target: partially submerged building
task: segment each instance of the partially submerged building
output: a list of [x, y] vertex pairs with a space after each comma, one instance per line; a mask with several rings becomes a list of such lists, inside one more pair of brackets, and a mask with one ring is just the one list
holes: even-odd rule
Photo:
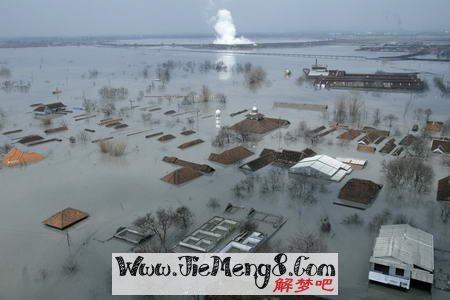
[[437, 121], [427, 121], [426, 123], [425, 130], [431, 132], [441, 132], [443, 128], [444, 124], [443, 122]]
[[274, 154], [274, 163], [278, 165], [289, 167], [291, 167], [303, 159], [309, 157], [311, 157], [317, 154], [317, 153], [312, 150], [313, 149], [306, 148], [301, 151], [296, 151], [284, 149], [281, 152], [271, 149], [264, 148], [259, 156], [263, 156], [270, 153]]
[[391, 153], [397, 146], [394, 137], [387, 142], [385, 144], [379, 151], [380, 153], [387, 154]]
[[369, 145], [373, 143], [378, 144], [382, 142], [385, 138], [389, 136], [389, 131], [380, 130], [370, 127], [364, 127], [364, 129], [363, 129], [366, 133], [365, 137], [364, 135], [359, 141], [358, 139], [358, 144], [367, 145]]
[[88, 213], [69, 207], [53, 215], [47, 219], [43, 221], [43, 224], [61, 230], [63, 230], [87, 218], [89, 215]]
[[182, 167], [168, 174], [161, 178], [161, 180], [174, 185], [179, 185], [183, 184], [203, 175], [204, 174], [199, 171], [188, 167]]
[[266, 117], [262, 114], [258, 112], [257, 106], [254, 106], [249, 114], [246, 115], [246, 119], [231, 126], [230, 129], [243, 134], [264, 134], [279, 128], [289, 126], [290, 122], [286, 120]]
[[352, 172], [351, 166], [341, 162], [333, 158], [326, 155], [315, 155], [317, 156], [310, 157], [303, 159], [298, 163], [290, 168], [289, 171], [293, 173], [301, 174], [316, 177], [323, 178], [329, 180], [338, 182], [344, 178], [344, 177]]
[[359, 209], [366, 209], [370, 207], [370, 206], [376, 198], [379, 192], [382, 188], [382, 185], [373, 182], [368, 180], [353, 178], [347, 181], [347, 182], [341, 189], [338, 196], [339, 199], [333, 203], [340, 205], [347, 206]]
[[188, 161], [183, 160], [176, 157], [173, 157], [165, 156], [162, 160], [168, 163], [184, 167], [188, 167], [195, 170], [199, 171], [203, 173], [211, 173], [215, 171], [215, 169], [205, 164], [200, 164]]
[[447, 203], [450, 204], [450, 176], [440, 179], [438, 183], [437, 198], [438, 201], [442, 201]]
[[268, 240], [284, 225], [287, 220], [282, 216], [258, 211], [252, 208], [248, 208], [236, 206], [229, 204], [225, 210], [222, 216], [215, 216], [210, 219], [184, 238], [173, 247], [172, 252], [179, 253], [243, 253], [254, 252]]
[[41, 160], [45, 157], [44, 156], [40, 154], [34, 152], [30, 153], [24, 152], [16, 148], [12, 148], [2, 159], [2, 163], [6, 166], [10, 167], [27, 165], [34, 162]]
[[233, 164], [246, 158], [254, 154], [253, 152], [249, 150], [242, 146], [238, 146], [231, 149], [222, 152], [222, 153], [218, 154], [214, 153], [211, 153], [208, 159], [208, 160], [222, 164], [227, 165]]
[[364, 169], [367, 163], [367, 160], [362, 159], [350, 158], [344, 158], [338, 157], [335, 159], [343, 163], [347, 164], [351, 166], [353, 170], [360, 170]]
[[403, 138], [399, 143], [399, 145], [407, 147], [411, 145], [416, 142], [418, 138], [415, 136], [411, 134], [409, 134]]
[[361, 135], [363, 131], [352, 129], [348, 129], [348, 130], [336, 137], [339, 139], [350, 141], [355, 139], [357, 137]]
[[372, 256], [370, 258], [370, 263], [369, 280], [408, 289], [410, 289], [411, 283], [416, 281], [431, 287], [433, 283], [434, 263], [434, 250], [433, 235], [406, 224], [398, 225], [384, 225], [380, 228], [378, 237], [376, 238]]
[[433, 153], [444, 154], [450, 154], [450, 139], [446, 138], [441, 138], [439, 139], [433, 139], [432, 143], [431, 150]]
[[39, 116], [53, 114], [65, 111], [65, 110], [67, 106], [61, 102], [55, 102], [57, 103], [44, 104], [37, 106], [34, 110], [35, 115]]
[[357, 149], [357, 151], [364, 152], [372, 153], [376, 152], [376, 148], [372, 146], [364, 145], [366, 144], [358, 144]]
[[16, 141], [18, 142], [17, 143], [23, 144], [25, 145], [29, 143], [39, 141], [45, 139], [41, 136], [37, 135], [31, 135], [25, 136]]
[[240, 166], [241, 169], [250, 171], [254, 172], [272, 163], [275, 159], [275, 153], [269, 152], [264, 155], [260, 156], [257, 158], [251, 161], [244, 164], [245, 165]]

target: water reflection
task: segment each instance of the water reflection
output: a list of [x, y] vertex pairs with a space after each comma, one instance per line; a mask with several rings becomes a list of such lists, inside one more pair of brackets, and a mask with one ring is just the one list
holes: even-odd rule
[[219, 79], [222, 80], [228, 80], [231, 78], [232, 74], [232, 70], [234, 66], [236, 63], [236, 59], [233, 53], [227, 53], [225, 54], [219, 54], [219, 56], [216, 62], [217, 63], [223, 62], [223, 63], [226, 67], [226, 71], [220, 72], [219, 73]]

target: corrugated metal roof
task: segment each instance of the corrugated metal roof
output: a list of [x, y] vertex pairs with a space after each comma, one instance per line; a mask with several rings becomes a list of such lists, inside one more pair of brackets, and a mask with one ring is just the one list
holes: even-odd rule
[[433, 273], [434, 267], [434, 256], [433, 235], [406, 224], [402, 224], [400, 225], [385, 225], [380, 228], [379, 236], [377, 237], [373, 251], [373, 257], [378, 258], [391, 258], [396, 259], [404, 263], [412, 266], [414, 265], [429, 271]]
[[[343, 163], [333, 158], [326, 155], [317, 155], [312, 157], [306, 158], [302, 160], [291, 168], [291, 169], [295, 170], [296, 169], [309, 167], [314, 169], [328, 176], [333, 177], [339, 171], [343, 171], [339, 173], [335, 179], [332, 178], [330, 179], [339, 181], [342, 177], [351, 172], [351, 166]], [[337, 178], [340, 177], [340, 179]]]
[[367, 160], [360, 159], [348, 158], [344, 158], [338, 157], [335, 159], [343, 163], [348, 164], [358, 165], [365, 166], [367, 162]]

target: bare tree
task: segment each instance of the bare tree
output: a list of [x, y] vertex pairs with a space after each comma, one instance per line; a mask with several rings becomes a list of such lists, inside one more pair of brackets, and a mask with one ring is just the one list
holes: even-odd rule
[[398, 117], [393, 114], [390, 114], [386, 116], [382, 119], [385, 121], [386, 121], [388, 125], [390, 130], [391, 130], [393, 122], [398, 120]]
[[424, 110], [424, 113], [426, 118], [426, 122], [428, 122], [430, 119], [431, 114], [432, 116], [432, 110], [429, 108], [428, 108]]
[[358, 97], [354, 96], [351, 99], [347, 100], [348, 113], [349, 121], [353, 124], [360, 122], [360, 121], [362, 117], [362, 112], [364, 105], [364, 104]]
[[0, 107], [0, 130], [4, 127], [6, 120], [6, 114]]
[[376, 108], [373, 112], [373, 123], [371, 123], [375, 126], [378, 126], [380, 124], [381, 120], [381, 112], [379, 108]]
[[289, 252], [312, 253], [325, 252], [327, 248], [325, 243], [323, 239], [321, 239], [319, 235], [312, 233], [306, 234], [298, 234], [293, 237], [289, 239], [287, 249], [285, 249]]
[[407, 148], [408, 153], [413, 156], [418, 156], [416, 157], [424, 158], [428, 157], [430, 153], [430, 149], [429, 144], [426, 138], [422, 136], [416, 136], [413, 141]]
[[267, 75], [265, 71], [262, 67], [258, 66], [255, 66], [251, 65], [248, 70], [246, 70], [245, 76], [245, 80], [246, 84], [250, 89], [254, 91], [261, 87], [262, 85], [266, 80]]
[[89, 113], [93, 112], [97, 110], [97, 103], [95, 101], [88, 99], [83, 99], [83, 107], [86, 112]]
[[383, 171], [387, 185], [391, 188], [403, 190], [406, 189], [411, 189], [418, 193], [428, 192], [434, 175], [432, 167], [425, 163], [422, 158], [405, 156], [403, 157], [388, 161], [383, 161]]
[[204, 85], [203, 84], [200, 94], [200, 100], [203, 102], [208, 102], [210, 100], [211, 96], [211, 92], [208, 86]]
[[167, 252], [168, 248], [166, 243], [167, 239], [167, 234], [169, 230], [175, 223], [175, 214], [172, 209], [164, 210], [166, 209], [158, 209], [155, 215], [150, 213], [145, 216], [145, 227], [149, 229], [154, 236], [158, 239], [159, 244], [157, 247], [157, 252]]
[[338, 123], [344, 123], [347, 119], [347, 111], [345, 99], [341, 99], [343, 98], [336, 100], [335, 109], [335, 113], [334, 120]]
[[11, 76], [11, 70], [8, 68], [4, 66], [1, 66], [0, 69], [0, 78], [2, 77], [7, 78]]

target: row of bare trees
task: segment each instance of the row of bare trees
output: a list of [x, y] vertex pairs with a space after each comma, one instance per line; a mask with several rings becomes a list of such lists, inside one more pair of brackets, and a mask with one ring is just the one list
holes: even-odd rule
[[160, 208], [155, 213], [151, 212], [140, 218], [135, 221], [135, 225], [142, 229], [150, 232], [153, 236], [151, 240], [135, 250], [138, 252], [152, 252], [157, 253], [164, 252], [168, 252], [170, 244], [178, 237], [186, 232], [193, 221], [193, 214], [189, 208], [185, 206], [181, 206], [174, 210], [172, 208], [164, 209]]

